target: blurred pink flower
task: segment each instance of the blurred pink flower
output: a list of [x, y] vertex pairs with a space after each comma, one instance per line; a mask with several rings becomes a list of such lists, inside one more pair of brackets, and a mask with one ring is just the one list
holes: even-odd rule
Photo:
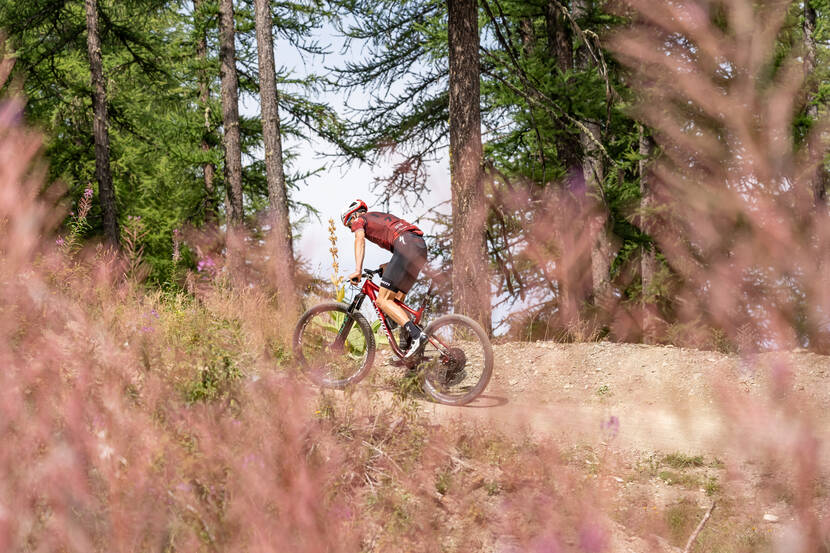
[[600, 526], [596, 521], [590, 520], [584, 521], [579, 533], [580, 549], [587, 553], [599, 553], [606, 551], [608, 539], [605, 529]]
[[211, 257], [205, 257], [200, 259], [197, 265], [197, 271], [201, 272], [214, 273], [216, 270], [216, 265], [214, 261]]
[[608, 420], [601, 423], [601, 427], [602, 431], [608, 434], [609, 438], [615, 438], [619, 432], [619, 420], [617, 416], [610, 416]]

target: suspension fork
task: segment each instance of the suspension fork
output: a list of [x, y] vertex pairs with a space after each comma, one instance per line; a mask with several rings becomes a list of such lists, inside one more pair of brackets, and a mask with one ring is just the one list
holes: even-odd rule
[[348, 313], [344, 320], [332, 345], [332, 349], [338, 351], [342, 351], [346, 340], [352, 328], [354, 321], [350, 315], [359, 310], [361, 307], [366, 295], [362, 293], [355, 296], [348, 309]]

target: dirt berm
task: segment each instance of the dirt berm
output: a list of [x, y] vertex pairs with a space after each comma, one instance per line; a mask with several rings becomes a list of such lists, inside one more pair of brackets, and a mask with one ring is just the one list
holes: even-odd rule
[[[466, 407], [449, 407], [422, 400], [419, 408], [441, 425], [457, 419], [514, 435], [548, 440], [580, 463], [604, 467], [598, 472], [624, 507], [642, 502], [661, 510], [694, 505], [694, 520], [714, 502], [728, 503], [713, 520], [723, 535], [742, 527], [752, 539], [771, 540], [787, 551], [788, 536], [797, 535], [797, 515], [790, 500], [775, 491], [792, 468], [811, 456], [819, 467], [828, 466], [830, 431], [830, 357], [799, 351], [735, 355], [673, 347], [602, 342], [569, 344], [540, 342], [496, 344], [494, 375], [483, 395]], [[613, 522], [615, 551], [680, 551], [681, 542], [646, 545], [619, 522]], [[387, 383], [399, 380], [401, 370], [388, 366], [388, 354], [383, 354], [376, 372]], [[825, 495], [818, 509], [830, 513], [830, 494]]]
[[[603, 342], [567, 344], [547, 342], [501, 344], [494, 346], [495, 363], [492, 381], [482, 396], [466, 407], [446, 407], [424, 401], [422, 409], [439, 417], [475, 417], [504, 429], [528, 428], [532, 433], [596, 444], [613, 441], [619, 449], [689, 451], [722, 455], [734, 453], [735, 435], [760, 442], [774, 438], [775, 423], [810, 422], [820, 438], [827, 438], [830, 419], [830, 357], [800, 351], [763, 353], [741, 356], [667, 346], [656, 346]], [[740, 409], [768, 409], [777, 420], [755, 421]], [[751, 436], [746, 433], [763, 429], [763, 435]], [[739, 453], [750, 454], [744, 446]], [[761, 423], [760, 428], [746, 426]]]

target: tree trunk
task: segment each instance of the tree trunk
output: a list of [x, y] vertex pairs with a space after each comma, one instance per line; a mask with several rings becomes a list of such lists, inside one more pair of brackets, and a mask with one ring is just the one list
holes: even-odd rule
[[224, 170], [227, 201], [226, 209], [228, 216], [229, 227], [241, 226], [243, 219], [242, 185], [241, 144], [238, 104], [238, 77], [235, 62], [235, 36], [233, 0], [219, 0], [219, 18], [221, 95], [224, 131], [223, 140], [225, 159]]
[[[556, 68], [563, 73], [574, 69], [574, 53], [572, 45], [572, 35], [570, 23], [561, 11], [559, 2], [551, 0], [545, 5], [545, 27], [547, 38], [547, 49], [550, 56], [556, 63]], [[557, 155], [562, 165], [570, 171], [581, 165], [581, 151], [579, 139], [568, 134], [557, 142]]]
[[522, 17], [519, 22], [518, 31], [522, 47], [522, 51], [525, 56], [531, 56], [535, 43], [535, 36], [532, 19], [528, 17]]
[[[196, 46], [197, 57], [202, 67], [198, 70], [199, 99], [204, 111], [204, 132], [201, 142], [201, 149], [206, 153], [210, 151], [210, 145], [208, 139], [211, 133], [210, 114], [210, 90], [208, 74], [205, 68], [207, 63], [207, 41], [200, 13], [205, 0], [193, 0], [194, 10], [194, 25], [198, 31]], [[206, 219], [214, 221], [217, 217], [217, 207], [215, 185], [214, 181], [215, 171], [215, 165], [208, 162], [203, 164], [205, 190], [204, 210]]]
[[[818, 107], [814, 102], [817, 90], [817, 83], [813, 75], [816, 68], [816, 42], [814, 34], [816, 27], [816, 10], [811, 4], [811, 0], [804, 0], [803, 36], [805, 45], [804, 62], [805, 77], [808, 83], [806, 102], [806, 114], [814, 123], [818, 118]], [[815, 146], [811, 146], [811, 156], [817, 164], [815, 171], [811, 178], [811, 187], [815, 208], [826, 206], [826, 196], [827, 172], [824, 166], [823, 150], [817, 150]]]
[[[656, 332], [657, 318], [655, 313], [654, 294], [654, 279], [657, 269], [656, 253], [653, 245], [648, 245], [643, 251], [641, 261], [641, 274], [643, 318], [643, 342], [648, 343], [654, 343], [656, 339]], [[650, 230], [647, 221], [647, 212], [651, 204], [650, 176], [648, 168], [654, 149], [654, 143], [651, 137], [646, 134], [645, 129], [641, 126], [639, 130], [639, 153], [642, 158], [639, 162], [639, 166], [641, 201], [641, 210], [643, 221], [640, 228], [646, 232]]]
[[265, 153], [265, 161], [270, 213], [271, 230], [269, 239], [273, 248], [276, 271], [277, 288], [281, 294], [281, 298], [294, 306], [294, 262], [286, 183], [284, 171], [277, 94], [270, 0], [255, 0], [255, 18], [260, 86], [260, 97]]
[[476, 0], [448, 0], [449, 82], [449, 112], [451, 183], [453, 218], [453, 269], [452, 276], [454, 310], [476, 319], [489, 333], [491, 329], [490, 281], [487, 269], [484, 228], [486, 211], [484, 203], [480, 107], [480, 86], [478, 8]]
[[[601, 151], [598, 146], [601, 136], [601, 126], [596, 122], [586, 119], [581, 122], [587, 130], [580, 130], [580, 143], [582, 147], [582, 173], [587, 191], [598, 199], [597, 203], [601, 211], [597, 216], [604, 219], [593, 229], [596, 234], [591, 250], [591, 266], [593, 295], [595, 302], [600, 299], [608, 289], [610, 268], [614, 252], [607, 227], [604, 206], [602, 202], [602, 187], [604, 176], [604, 166]], [[587, 46], [583, 42], [576, 52], [576, 68], [585, 71], [589, 70], [593, 62]], [[576, 0], [573, 5], [573, 15], [576, 20], [586, 17], [592, 9], [592, 0]]]
[[111, 245], [118, 247], [119, 237], [116, 202], [112, 177], [109, 160], [109, 145], [106, 91], [103, 70], [102, 54], [98, 29], [98, 10], [96, 0], [85, 0], [87, 31], [87, 42], [90, 65], [94, 119], [93, 128], [94, 136], [96, 167], [96, 179], [98, 183], [105, 238]]
[[545, 7], [545, 22], [549, 53], [556, 61], [557, 67], [563, 72], [573, 69], [573, 54], [570, 25], [566, 18], [559, 9], [559, 2], [553, 1], [549, 1]]

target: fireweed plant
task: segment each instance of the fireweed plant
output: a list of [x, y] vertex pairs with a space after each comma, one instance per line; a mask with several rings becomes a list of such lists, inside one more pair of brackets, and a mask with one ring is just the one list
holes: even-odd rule
[[144, 245], [143, 241], [146, 237], [148, 232], [145, 228], [140, 216], [135, 216], [129, 215], [121, 230], [121, 242], [123, 247], [126, 264], [124, 276], [134, 281], [141, 281], [148, 275], [149, 268], [143, 267], [144, 255]]
[[74, 253], [80, 248], [83, 237], [91, 230], [91, 226], [88, 221], [87, 217], [92, 205], [92, 200], [94, 192], [92, 188], [89, 187], [85, 189], [83, 194], [77, 205], [77, 212], [72, 212], [66, 223], [67, 231], [64, 236], [59, 235], [56, 239], [56, 245], [60, 248], [63, 253], [68, 254]]
[[342, 301], [345, 295], [345, 286], [343, 286], [343, 278], [339, 273], [338, 249], [336, 245], [337, 240], [336, 233], [336, 227], [334, 219], [330, 218], [328, 222], [328, 227], [329, 239], [331, 246], [329, 249], [332, 259], [332, 273], [330, 280], [334, 288], [334, 297], [336, 301]]

